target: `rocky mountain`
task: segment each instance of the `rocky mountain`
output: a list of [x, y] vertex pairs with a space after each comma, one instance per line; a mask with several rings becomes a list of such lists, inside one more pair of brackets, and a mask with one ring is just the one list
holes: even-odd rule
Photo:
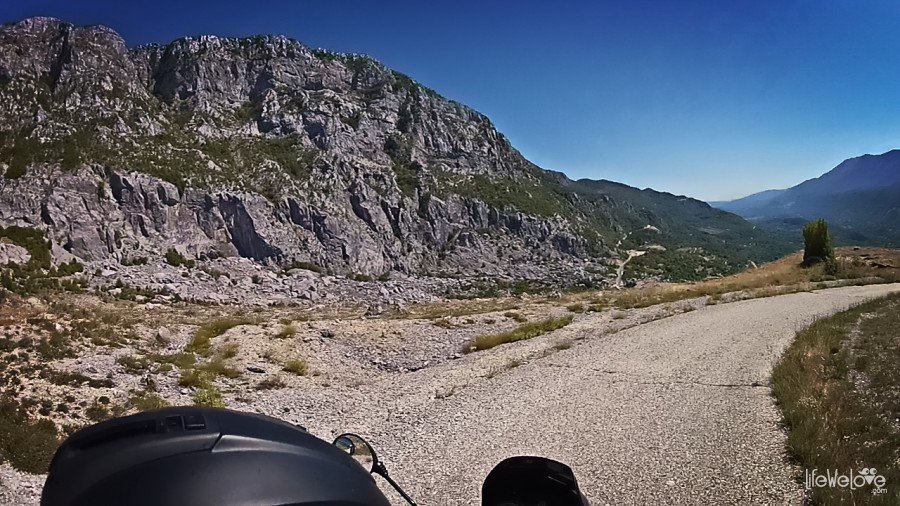
[[603, 182], [573, 181], [528, 162], [484, 115], [448, 99], [365, 56], [311, 49], [283, 36], [181, 38], [168, 44], [129, 48], [115, 31], [101, 26], [79, 27], [50, 18], [33, 18], [0, 27], [0, 224], [43, 230], [53, 247], [54, 260], [131, 264], [159, 258], [172, 250], [189, 258], [243, 257], [266, 265], [296, 266], [342, 274], [377, 276], [393, 271], [419, 275], [465, 276], [492, 275], [519, 278], [607, 278], [624, 249], [653, 245], [658, 255], [679, 250], [692, 276], [714, 275], [783, 253], [784, 243], [774, 248], [747, 222], [695, 200]]
[[770, 230], [791, 233], [799, 232], [805, 222], [818, 218], [826, 218], [835, 230], [836, 240], [842, 244], [858, 244], [900, 247], [900, 150], [893, 150], [879, 155], [865, 155], [846, 160], [820, 177], [808, 180], [786, 190], [770, 190], [732, 201], [712, 203], [717, 207], [737, 214]]

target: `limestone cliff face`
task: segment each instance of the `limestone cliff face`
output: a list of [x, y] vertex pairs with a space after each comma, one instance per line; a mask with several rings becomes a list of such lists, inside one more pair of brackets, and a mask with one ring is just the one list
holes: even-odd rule
[[387, 271], [548, 275], [573, 263], [602, 262], [623, 233], [655, 221], [648, 212], [607, 194], [576, 191], [563, 175], [542, 170], [524, 159], [482, 114], [449, 100], [366, 57], [312, 50], [291, 39], [274, 36], [233, 39], [206, 36], [129, 49], [116, 32], [104, 27], [76, 27], [55, 19], [34, 18], [0, 27], [0, 162], [5, 175], [0, 181], [0, 223], [32, 226], [47, 230], [57, 250], [85, 259], [126, 259], [161, 254], [171, 247], [195, 256], [238, 255], [266, 263], [310, 262], [338, 273], [380, 274]]

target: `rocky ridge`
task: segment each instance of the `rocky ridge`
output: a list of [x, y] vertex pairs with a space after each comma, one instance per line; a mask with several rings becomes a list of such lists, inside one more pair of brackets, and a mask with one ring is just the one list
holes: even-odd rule
[[[345, 275], [380, 276], [390, 272], [459, 277], [482, 275], [519, 279], [553, 279], [564, 284], [600, 284], [612, 278], [619, 249], [613, 245], [626, 233], [650, 225], [663, 233], [639, 240], [669, 247], [698, 246], [691, 227], [614, 194], [574, 183], [559, 173], [546, 171], [525, 160], [482, 114], [450, 100], [367, 57], [311, 49], [283, 36], [263, 36], [239, 39], [205, 36], [179, 39], [168, 44], [128, 48], [120, 36], [107, 27], [79, 27], [51, 18], [33, 18], [0, 27], [0, 224], [42, 229], [53, 244], [54, 261], [116, 262], [127, 264], [142, 258], [160, 259], [169, 249], [198, 260], [240, 256], [273, 267], [300, 266]], [[723, 249], [696, 254], [697, 272], [715, 274], [702, 264], [740, 268], [753, 253], [735, 244], [732, 252]], [[733, 229], [751, 234], [749, 225], [726, 213], [709, 211]], [[673, 203], [706, 204], [658, 193]], [[636, 238], [622, 248], [641, 246]]]

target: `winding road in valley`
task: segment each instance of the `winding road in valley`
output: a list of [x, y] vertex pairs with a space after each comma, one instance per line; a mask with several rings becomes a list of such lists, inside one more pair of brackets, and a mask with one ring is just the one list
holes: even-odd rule
[[[900, 290], [900, 284], [831, 289], [716, 305], [646, 323], [609, 335], [591, 335], [591, 317], [582, 318], [561, 331], [583, 336], [576, 346], [518, 366], [492, 378], [473, 382], [445, 396], [385, 418], [360, 421], [370, 432], [392, 475], [422, 504], [479, 504], [481, 482], [495, 463], [510, 455], [535, 453], [571, 464], [583, 489], [593, 505], [616, 504], [800, 504], [803, 494], [784, 455], [785, 436], [779, 426], [780, 417], [768, 387], [772, 366], [797, 331], [815, 319], [871, 298]], [[427, 383], [453, 373], [450, 369], [418, 378], [413, 372], [396, 385], [398, 393], [417, 388], [407, 381]], [[466, 366], [465, 360], [446, 365], [457, 368]]]

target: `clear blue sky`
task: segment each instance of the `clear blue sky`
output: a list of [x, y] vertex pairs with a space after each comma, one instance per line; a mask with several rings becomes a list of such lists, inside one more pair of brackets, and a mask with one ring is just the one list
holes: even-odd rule
[[0, 7], [0, 21], [12, 21], [32, 15], [51, 15], [79, 24], [105, 24], [117, 30], [130, 45], [167, 41], [184, 35], [215, 34], [232, 36], [265, 33], [285, 34], [311, 46], [370, 55], [439, 92], [487, 114], [530, 161], [573, 177], [604, 178], [709, 200], [734, 198], [767, 188], [786, 187], [825, 172], [845, 158], [900, 147], [900, 1], [672, 1], [564, 2], [460, 0], [446, 1], [175, 1], [5, 0]]

